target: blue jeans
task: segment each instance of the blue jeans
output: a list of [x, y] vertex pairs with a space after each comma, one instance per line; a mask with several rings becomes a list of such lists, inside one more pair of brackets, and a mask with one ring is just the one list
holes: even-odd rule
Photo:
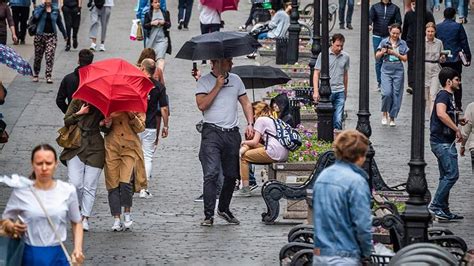
[[457, 13], [460, 19], [461, 18], [467, 18], [468, 12], [468, 1], [464, 0], [458, 0]]
[[[354, 7], [354, 0], [339, 0], [339, 22], [342, 26], [346, 22], [347, 24], [351, 24]], [[347, 4], [347, 13], [345, 17], [346, 2]], [[344, 21], [344, 17], [345, 19], [347, 21]]]
[[439, 169], [440, 175], [438, 187], [431, 203], [430, 209], [438, 209], [447, 210], [449, 207], [449, 196], [450, 190], [459, 178], [458, 157], [456, 147], [454, 143], [437, 143], [431, 142], [431, 149], [434, 154], [437, 158]]
[[[380, 86], [381, 82], [381, 75], [382, 59], [375, 59], [375, 68], [377, 80], [378, 86]], [[378, 36], [373, 36], [372, 38], [374, 54], [374, 56], [376, 52], [379, 45], [383, 38]]]
[[259, 34], [258, 35], [258, 40], [268, 39], [268, 32], [264, 32]]
[[331, 101], [334, 108], [333, 121], [333, 128], [335, 129], [342, 130], [342, 120], [344, 109], [345, 100], [345, 96], [344, 91], [340, 91], [342, 92], [332, 92], [330, 98]]
[[384, 62], [381, 71], [381, 88], [382, 104], [381, 111], [389, 113], [390, 118], [396, 118], [399, 112], [401, 105], [403, 95], [404, 77], [404, 70], [402, 62], [394, 63], [388, 62]]

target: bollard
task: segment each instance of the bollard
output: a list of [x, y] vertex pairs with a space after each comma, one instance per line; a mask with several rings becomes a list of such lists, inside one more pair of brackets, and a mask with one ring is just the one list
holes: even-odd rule
[[276, 38], [276, 64], [278, 65], [282, 65], [287, 64], [288, 60], [287, 56], [288, 42], [288, 38], [280, 37], [282, 38], [278, 37], [280, 38]]

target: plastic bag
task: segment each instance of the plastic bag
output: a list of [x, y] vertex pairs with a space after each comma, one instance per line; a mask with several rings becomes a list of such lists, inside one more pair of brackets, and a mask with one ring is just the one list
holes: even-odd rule
[[139, 40], [140, 42], [140, 37], [142, 41], [143, 39], [143, 32], [142, 34], [141, 24], [139, 19], [136, 19], [132, 20], [132, 25], [130, 33], [130, 40], [135, 41], [135, 40]]

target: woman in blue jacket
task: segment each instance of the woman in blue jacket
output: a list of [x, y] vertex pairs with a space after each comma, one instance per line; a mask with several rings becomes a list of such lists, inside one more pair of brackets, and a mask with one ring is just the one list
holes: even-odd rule
[[408, 57], [407, 54], [409, 49], [405, 41], [400, 38], [401, 32], [401, 24], [395, 23], [389, 27], [390, 36], [382, 40], [377, 48], [376, 59], [382, 59], [381, 76], [381, 83], [382, 105], [381, 109], [382, 113], [382, 125], [386, 125], [388, 124], [392, 127], [396, 126], [395, 121], [401, 106], [404, 82], [404, 69], [403, 62], [406, 62]]
[[44, 55], [46, 62], [45, 76], [47, 83], [53, 83], [52, 77], [52, 73], [57, 42], [57, 33], [58, 27], [66, 41], [67, 39], [66, 32], [62, 20], [58, 6], [52, 3], [52, 0], [44, 0], [44, 3], [36, 7], [33, 13], [34, 17], [37, 22], [37, 30], [34, 39], [34, 48], [35, 52], [34, 63], [34, 71], [33, 82], [39, 82], [38, 76], [41, 69], [41, 64], [43, 56]]

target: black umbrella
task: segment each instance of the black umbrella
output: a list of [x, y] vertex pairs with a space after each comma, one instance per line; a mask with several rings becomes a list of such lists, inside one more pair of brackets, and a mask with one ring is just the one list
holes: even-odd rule
[[192, 60], [198, 60], [221, 59], [242, 56], [253, 52], [262, 45], [247, 33], [237, 32], [213, 32], [194, 37], [189, 41], [184, 44], [176, 56], [178, 58]]
[[253, 89], [260, 88], [266, 88], [275, 85], [288, 83], [287, 82], [292, 79], [284, 72], [280, 69], [269, 66], [243, 65], [245, 66], [237, 66], [232, 68], [231, 72], [239, 76], [242, 80], [246, 88], [252, 88], [253, 100], [255, 98]]

